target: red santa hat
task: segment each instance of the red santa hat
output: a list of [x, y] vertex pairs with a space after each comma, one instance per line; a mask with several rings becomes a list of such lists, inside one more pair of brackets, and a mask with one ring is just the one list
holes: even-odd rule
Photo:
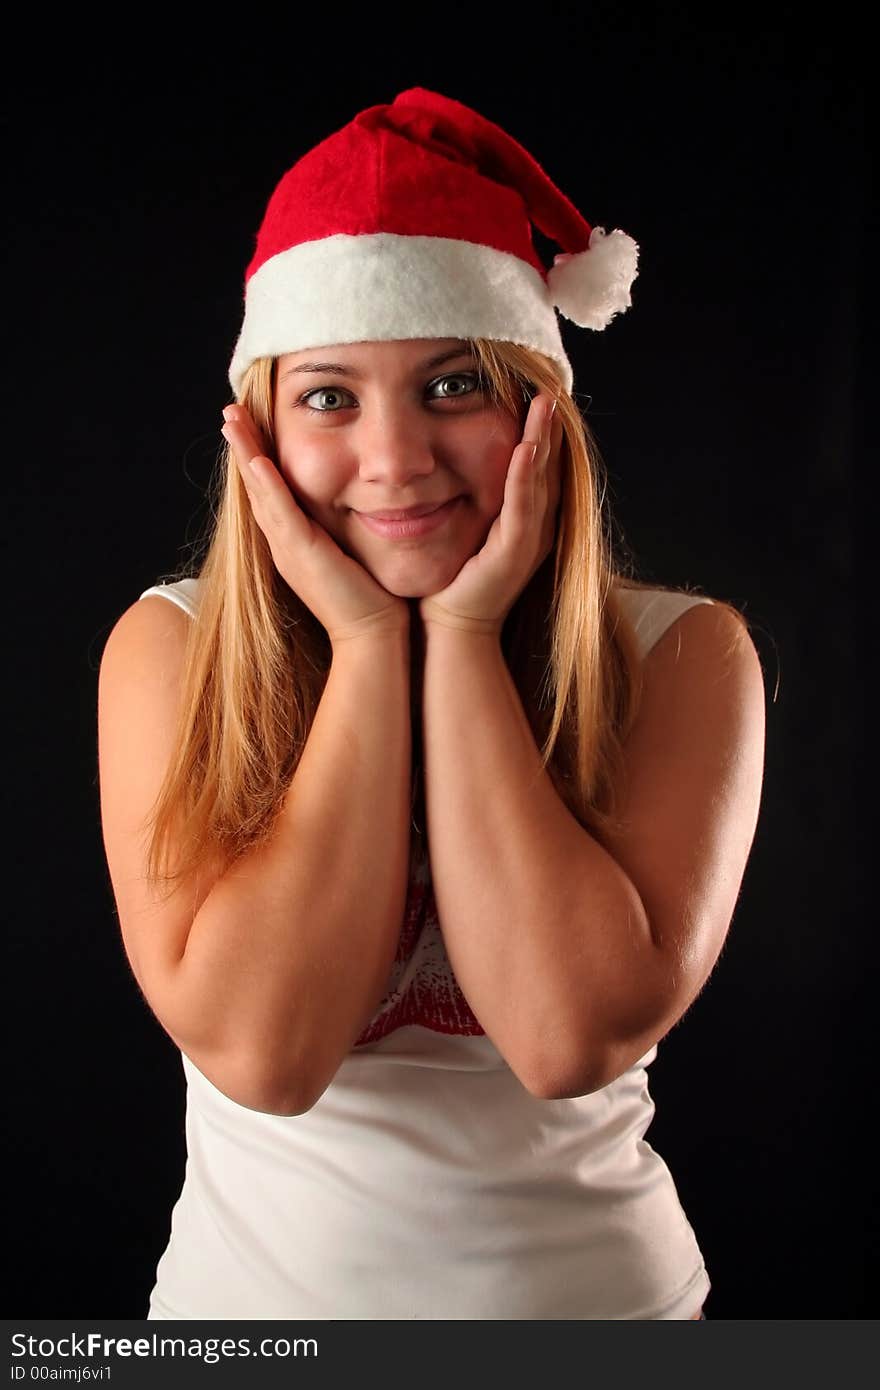
[[[245, 369], [256, 359], [310, 348], [363, 341], [445, 337], [507, 340], [537, 349], [558, 362], [569, 391], [574, 377], [562, 343], [556, 311], [580, 326], [600, 330], [631, 304], [630, 287], [637, 274], [638, 246], [625, 232], [591, 226], [527, 151], [501, 128], [454, 99], [417, 87], [401, 92], [391, 104], [369, 107], [298, 160], [282, 178], [269, 201], [246, 274], [244, 319], [228, 375], [237, 396]], [[562, 248], [548, 272], [534, 249], [531, 224]]]

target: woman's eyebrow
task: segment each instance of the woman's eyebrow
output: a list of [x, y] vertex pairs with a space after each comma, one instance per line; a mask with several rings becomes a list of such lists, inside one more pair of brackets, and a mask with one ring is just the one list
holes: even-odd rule
[[[362, 379], [363, 374], [354, 367], [343, 364], [327, 362], [308, 362], [299, 364], [286, 370], [279, 379], [283, 381], [297, 373], [330, 373], [339, 374], [357, 380]], [[465, 345], [432, 357], [413, 368], [415, 375], [449, 361], [467, 355], [475, 358], [474, 350]]]

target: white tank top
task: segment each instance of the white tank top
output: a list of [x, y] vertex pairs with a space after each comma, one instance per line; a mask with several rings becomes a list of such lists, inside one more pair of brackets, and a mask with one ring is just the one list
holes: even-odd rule
[[[587, 1096], [558, 1100], [537, 1099], [526, 1090], [478, 1024], [459, 989], [445, 951], [426, 865], [413, 870], [397, 956], [382, 1004], [317, 1103], [302, 1116], [271, 1116], [242, 1107], [224, 1095], [182, 1054], [186, 1088], [187, 1169], [150, 1299], [148, 1319], [431, 1320], [689, 1319], [699, 1311], [711, 1287], [703, 1258], [666, 1164], [644, 1138], [655, 1112], [646, 1070], [657, 1054], [656, 1045], [611, 1084]], [[643, 656], [686, 609], [709, 598], [658, 591], [623, 590]], [[149, 589], [194, 614], [199, 581], [189, 579]]]

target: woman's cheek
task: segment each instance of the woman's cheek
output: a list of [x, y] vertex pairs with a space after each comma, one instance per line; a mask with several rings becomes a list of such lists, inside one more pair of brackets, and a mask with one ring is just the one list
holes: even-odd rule
[[483, 492], [486, 510], [496, 517], [502, 509], [507, 475], [510, 463], [510, 453], [499, 453], [487, 460], [485, 466], [483, 476], [485, 481]]
[[298, 504], [313, 509], [326, 505], [332, 496], [332, 482], [327, 469], [317, 458], [302, 450], [297, 450], [295, 466], [291, 455], [286, 449], [279, 452], [279, 462], [280, 470]]

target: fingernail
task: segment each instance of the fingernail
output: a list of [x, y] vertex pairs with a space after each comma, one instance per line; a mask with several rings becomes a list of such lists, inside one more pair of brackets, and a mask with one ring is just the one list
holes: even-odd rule
[[234, 407], [228, 406], [223, 409], [222, 413], [223, 417], [227, 422], [235, 420], [235, 416]]

